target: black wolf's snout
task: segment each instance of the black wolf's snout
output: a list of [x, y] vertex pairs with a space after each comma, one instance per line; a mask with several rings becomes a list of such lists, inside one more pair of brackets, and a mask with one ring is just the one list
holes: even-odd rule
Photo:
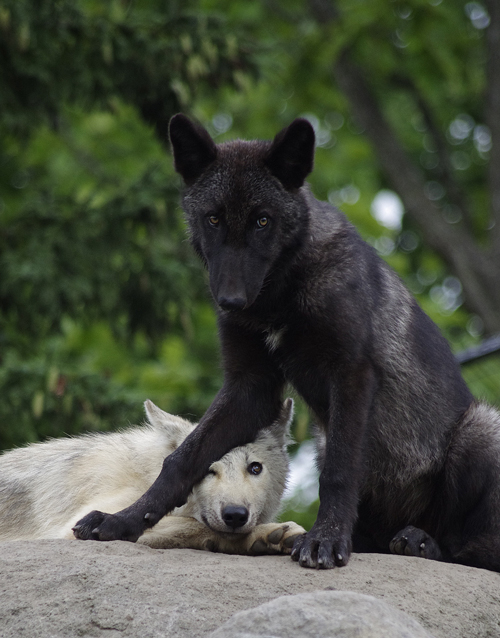
[[246, 298], [240, 296], [236, 297], [231, 297], [221, 296], [217, 301], [219, 306], [224, 310], [242, 310], [245, 306], [247, 302]]
[[222, 511], [222, 517], [226, 525], [231, 528], [234, 529], [244, 526], [247, 522], [249, 517], [249, 512], [247, 508], [242, 506], [225, 506]]

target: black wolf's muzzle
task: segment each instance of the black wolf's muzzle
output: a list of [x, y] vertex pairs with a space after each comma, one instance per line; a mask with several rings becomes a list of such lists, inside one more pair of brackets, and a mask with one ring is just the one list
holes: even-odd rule
[[218, 298], [217, 302], [220, 307], [224, 310], [230, 311], [233, 310], [242, 310], [245, 306], [247, 302], [246, 298], [240, 297], [227, 297], [223, 296]]

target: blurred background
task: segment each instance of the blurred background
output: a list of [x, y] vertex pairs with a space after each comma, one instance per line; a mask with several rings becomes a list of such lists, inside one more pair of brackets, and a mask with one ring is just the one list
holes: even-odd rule
[[[0, 0], [0, 450], [58, 435], [119, 428], [143, 420], [142, 402], [148, 397], [165, 410], [198, 420], [221, 385], [216, 325], [205, 276], [188, 243], [179, 202], [180, 181], [174, 173], [166, 136], [169, 117], [180, 110], [200, 120], [218, 142], [237, 137], [270, 139], [297, 116], [307, 117], [316, 129], [318, 144], [315, 169], [309, 180], [315, 195], [341, 208], [368, 242], [394, 267], [458, 353], [500, 333], [500, 5], [497, 0], [465, 2], [458, 0], [269, 0], [248, 3], [223, 0]], [[317, 490], [307, 408], [298, 401], [294, 430], [297, 444], [285, 516], [309, 526], [315, 518]], [[476, 395], [500, 405], [500, 356], [494, 354], [464, 365], [464, 374]]]

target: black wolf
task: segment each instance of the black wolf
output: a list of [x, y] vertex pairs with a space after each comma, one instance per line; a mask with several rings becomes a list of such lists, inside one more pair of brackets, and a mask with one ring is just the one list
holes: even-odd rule
[[278, 418], [285, 384], [290, 382], [311, 408], [324, 435], [321, 465], [319, 514], [312, 530], [296, 541], [292, 555], [302, 566], [328, 568], [347, 563], [354, 539], [365, 547], [464, 563], [500, 571], [500, 414], [493, 409], [474, 402], [450, 350], [434, 323], [425, 315], [395, 274], [362, 239], [340, 211], [315, 199], [303, 181], [314, 166], [314, 130], [305, 119], [297, 119], [271, 141], [238, 141], [216, 145], [205, 130], [180, 113], [171, 120], [170, 133], [176, 168], [185, 181], [183, 203], [194, 247], [208, 269], [211, 290], [217, 306], [225, 383], [197, 428], [165, 462], [159, 478], [134, 505], [114, 515], [93, 512], [81, 520], [75, 534], [81, 538], [134, 540], [174, 507], [182, 505], [194, 485], [204, 477], [211, 463], [232, 448], [251, 441], [259, 430]]

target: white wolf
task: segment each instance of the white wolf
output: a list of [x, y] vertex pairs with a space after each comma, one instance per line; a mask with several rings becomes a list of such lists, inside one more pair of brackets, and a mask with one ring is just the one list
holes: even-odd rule
[[[114, 433], [99, 433], [52, 440], [9, 451], [0, 456], [0, 541], [42, 539], [74, 539], [72, 528], [83, 515], [94, 509], [116, 512], [135, 502], [154, 481], [161, 470], [164, 458], [175, 450], [194, 428], [195, 424], [164, 412], [148, 400], [144, 404], [149, 423]], [[185, 505], [175, 510], [142, 536], [138, 542], [156, 548], [189, 548], [243, 554], [290, 553], [295, 539], [305, 531], [295, 523], [273, 523], [285, 485], [289, 462], [287, 451], [294, 402], [287, 398], [277, 422], [261, 431], [254, 442], [234, 449], [210, 467], [209, 474], [194, 488]]]

